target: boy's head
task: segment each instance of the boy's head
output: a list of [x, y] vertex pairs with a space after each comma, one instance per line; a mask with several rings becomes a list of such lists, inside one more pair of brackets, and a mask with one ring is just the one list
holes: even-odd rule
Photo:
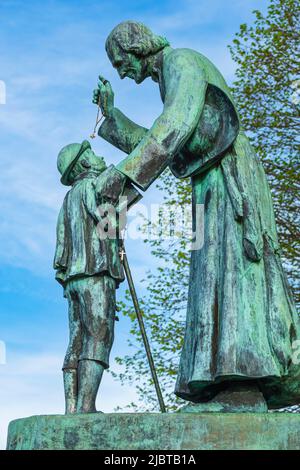
[[62, 184], [69, 186], [73, 184], [78, 175], [91, 171], [98, 173], [103, 172], [107, 167], [103, 158], [96, 156], [91, 147], [90, 143], [85, 139], [82, 144], [74, 143], [68, 145], [62, 148], [58, 155], [57, 163], [58, 171], [62, 174], [61, 180]]

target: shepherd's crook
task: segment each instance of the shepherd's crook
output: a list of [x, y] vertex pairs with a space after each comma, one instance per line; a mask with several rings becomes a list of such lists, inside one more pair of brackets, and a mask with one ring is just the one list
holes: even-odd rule
[[159, 384], [154, 363], [149, 344], [143, 320], [142, 314], [140, 309], [138, 300], [129, 265], [127, 257], [125, 250], [124, 243], [122, 242], [120, 253], [121, 260], [123, 264], [129, 287], [137, 317], [140, 329], [146, 352], [151, 372], [152, 377], [155, 387], [158, 399], [161, 412], [165, 414], [166, 410], [163, 398]]

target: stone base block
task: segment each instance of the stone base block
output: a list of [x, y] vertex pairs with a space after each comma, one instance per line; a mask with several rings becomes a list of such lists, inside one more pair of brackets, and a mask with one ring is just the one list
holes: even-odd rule
[[7, 450], [74, 449], [105, 450], [189, 450], [258, 449], [270, 450], [282, 449], [291, 450], [300, 449], [300, 414], [286, 413], [172, 413], [168, 414], [124, 413], [106, 414], [97, 413], [81, 415], [62, 415], [34, 416], [13, 421], [9, 424]]

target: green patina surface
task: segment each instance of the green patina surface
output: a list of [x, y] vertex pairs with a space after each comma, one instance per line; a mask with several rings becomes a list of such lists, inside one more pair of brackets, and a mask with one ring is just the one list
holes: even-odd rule
[[[187, 48], [173, 49], [165, 38], [154, 35], [144, 24], [128, 21], [117, 25], [106, 40], [106, 48], [110, 61], [122, 78], [129, 77], [139, 84], [148, 77], [158, 84], [163, 104], [162, 112], [148, 130], [133, 122], [114, 106], [114, 96], [109, 82], [101, 76], [93, 101], [100, 104], [105, 118], [99, 129], [98, 135], [129, 155], [115, 167], [142, 190], [146, 190], [167, 166], [179, 178], [191, 176], [194, 232], [200, 231], [203, 223], [203, 247], [191, 251], [189, 287], [185, 333], [175, 391], [179, 397], [196, 403], [214, 398], [217, 393], [237, 382], [256, 385], [262, 392], [270, 409], [300, 403], [300, 369], [294, 355], [296, 342], [300, 337], [300, 324], [281, 262], [271, 195], [262, 164], [241, 127], [233, 98], [221, 72], [201, 53]], [[200, 204], [204, 209], [204, 224], [197, 210]]]
[[[122, 227], [121, 218], [116, 218], [116, 212], [120, 213], [128, 203], [128, 207], [141, 197], [121, 173], [114, 169], [113, 165], [107, 167], [103, 157], [98, 157], [93, 151], [89, 142], [85, 140], [81, 144], [77, 143], [68, 144], [59, 152], [57, 164], [62, 184], [72, 187], [65, 197], [59, 215], [57, 225], [57, 237], [54, 264], [57, 279], [64, 288], [64, 297], [68, 299], [69, 313], [69, 343], [63, 366], [64, 387], [67, 413], [95, 411], [95, 400], [104, 369], [109, 366], [109, 356], [114, 337], [115, 305], [115, 291], [121, 281], [125, 280], [119, 253], [119, 243], [118, 232]], [[119, 202], [119, 194], [123, 196], [123, 202]]]
[[100, 414], [35, 416], [10, 422], [7, 449], [26, 450], [50, 449], [131, 450], [137, 449], [154, 450], [191, 450], [202, 449], [206, 450], [239, 449], [275, 450], [279, 449], [288, 450], [300, 449], [300, 415], [289, 413], [247, 413], [241, 414], [237, 413], [227, 414], [222, 413], [176, 414]]

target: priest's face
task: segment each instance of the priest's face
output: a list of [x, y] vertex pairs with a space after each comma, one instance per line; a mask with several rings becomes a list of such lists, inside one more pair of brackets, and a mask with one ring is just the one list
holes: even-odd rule
[[132, 79], [138, 84], [142, 82], [149, 75], [147, 72], [147, 67], [146, 60], [140, 57], [137, 57], [134, 53], [126, 52], [119, 48], [120, 47], [115, 46], [112, 56], [111, 55], [110, 60], [113, 66], [118, 72], [121, 79], [127, 77]]

